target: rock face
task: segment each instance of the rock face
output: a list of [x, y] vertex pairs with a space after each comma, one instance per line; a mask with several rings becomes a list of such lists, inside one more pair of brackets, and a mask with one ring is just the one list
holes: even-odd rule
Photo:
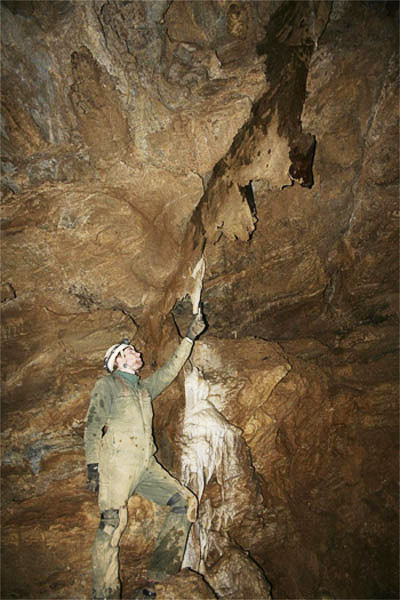
[[[158, 598], [398, 598], [398, 74], [397, 3], [384, 2], [117, 0], [2, 1], [2, 25], [2, 569], [3, 598], [91, 598], [91, 546], [98, 523], [97, 499], [85, 489], [84, 424], [91, 389], [100, 373], [105, 348], [127, 335], [145, 355], [144, 375], [154, 371], [171, 354], [189, 322], [196, 285], [191, 273], [202, 256], [205, 264], [202, 300], [208, 328], [197, 342], [185, 370], [155, 404], [154, 430], [160, 462], [196, 493], [200, 501], [199, 518], [192, 529], [181, 573], [157, 587]], [[129, 501], [129, 525], [121, 541], [122, 596], [129, 599], [144, 576], [165, 510], [135, 495]]]

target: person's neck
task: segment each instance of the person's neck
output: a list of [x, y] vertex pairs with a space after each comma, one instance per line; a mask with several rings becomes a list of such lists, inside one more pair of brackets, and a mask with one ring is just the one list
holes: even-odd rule
[[122, 372], [127, 373], [134, 375], [137, 375], [137, 371], [134, 370], [128, 367], [118, 367], [117, 370]]

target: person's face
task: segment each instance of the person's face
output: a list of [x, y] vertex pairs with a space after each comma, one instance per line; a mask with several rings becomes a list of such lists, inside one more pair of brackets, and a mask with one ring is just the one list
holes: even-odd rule
[[[129, 369], [135, 372], [139, 370], [143, 366], [143, 362], [141, 353], [137, 352], [135, 348], [131, 346], [129, 346], [118, 356], [116, 360], [118, 369], [119, 368]], [[124, 366], [126, 363], [127, 367]]]

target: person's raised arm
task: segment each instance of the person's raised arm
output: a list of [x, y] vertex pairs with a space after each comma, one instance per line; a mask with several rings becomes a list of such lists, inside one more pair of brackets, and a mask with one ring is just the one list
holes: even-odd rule
[[150, 395], [152, 400], [168, 387], [177, 376], [183, 366], [190, 355], [194, 341], [204, 330], [206, 326], [203, 316], [200, 311], [194, 318], [186, 334], [177, 349], [168, 361], [152, 375], [142, 381], [142, 385], [146, 388]]

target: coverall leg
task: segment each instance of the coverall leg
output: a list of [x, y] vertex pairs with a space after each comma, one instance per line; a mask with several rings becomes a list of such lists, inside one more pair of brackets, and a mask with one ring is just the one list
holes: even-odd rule
[[92, 557], [93, 565], [93, 598], [98, 599], [110, 600], [119, 599], [121, 594], [119, 572], [119, 540], [126, 526], [127, 518], [127, 505], [130, 495], [130, 491], [137, 486], [145, 467], [143, 461], [133, 461], [132, 456], [126, 453], [118, 453], [104, 451], [99, 462], [100, 482], [98, 502], [102, 517], [95, 538]]
[[112, 600], [120, 598], [119, 557], [119, 541], [126, 525], [128, 500], [135, 492], [158, 504], [171, 507], [161, 528], [148, 572], [149, 580], [160, 581], [179, 571], [181, 564], [191, 523], [187, 518], [187, 497], [191, 493], [176, 480], [152, 457], [146, 462], [138, 461], [132, 462], [132, 455], [120, 453], [105, 453], [99, 465], [100, 476], [99, 505], [102, 516], [93, 547], [93, 598], [97, 599]]
[[160, 505], [170, 506], [170, 510], [165, 519], [158, 536], [155, 548], [148, 572], [149, 579], [156, 581], [161, 581], [170, 575], [177, 573], [180, 569], [191, 523], [187, 517], [187, 499], [190, 491], [185, 488], [175, 479], [152, 456], [147, 467], [144, 471], [138, 484], [134, 491], [139, 494]]

